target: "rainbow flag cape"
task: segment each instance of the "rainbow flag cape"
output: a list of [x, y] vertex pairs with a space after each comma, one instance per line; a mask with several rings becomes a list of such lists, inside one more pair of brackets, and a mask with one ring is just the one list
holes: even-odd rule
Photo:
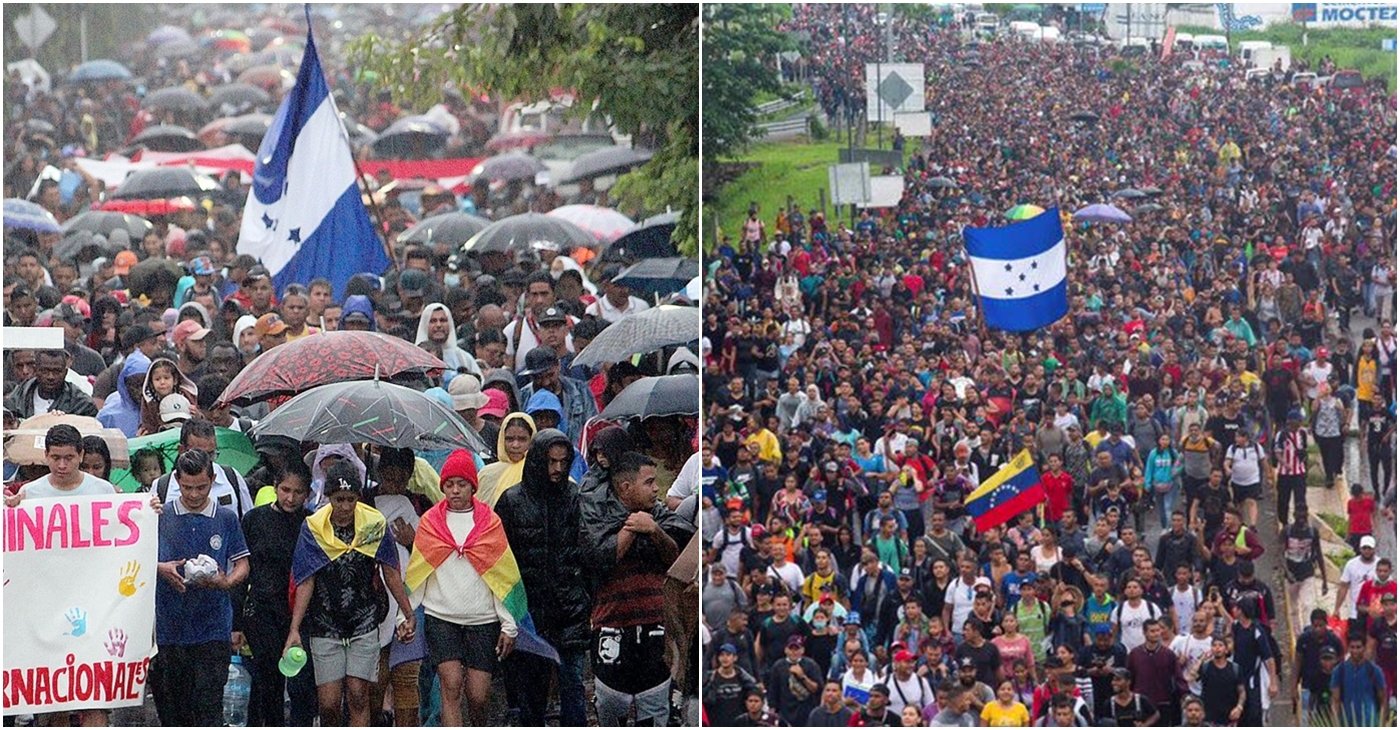
[[507, 539], [502, 521], [487, 504], [473, 497], [475, 519], [473, 528], [460, 545], [455, 542], [446, 521], [447, 505], [445, 500], [437, 503], [421, 517], [405, 580], [408, 589], [414, 593], [423, 586], [433, 572], [450, 558], [457, 556], [467, 559], [516, 621], [519, 631], [514, 648], [559, 662], [558, 652], [536, 633], [527, 606], [526, 594], [517, 563]]
[[351, 543], [346, 543], [336, 536], [330, 520], [332, 508], [329, 504], [317, 511], [304, 522], [293, 557], [292, 580], [299, 585], [330, 563], [351, 551], [356, 551], [373, 558], [386, 565], [399, 566], [397, 549], [392, 539], [386, 539], [387, 521], [381, 512], [361, 502], [356, 507], [354, 522], [355, 533]]

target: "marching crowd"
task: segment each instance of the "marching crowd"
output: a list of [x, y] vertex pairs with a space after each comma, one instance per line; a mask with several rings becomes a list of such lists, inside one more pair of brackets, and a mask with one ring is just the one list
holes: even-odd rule
[[[381, 221], [395, 255], [394, 270], [360, 274], [339, 290], [323, 279], [276, 288], [268, 268], [236, 250], [246, 189], [235, 172], [193, 209], [154, 216], [144, 237], [119, 226], [103, 232], [45, 233], [6, 226], [4, 325], [62, 328], [63, 349], [4, 350], [5, 428], [48, 413], [90, 417], [130, 439], [178, 431], [178, 450], [140, 449], [131, 454], [131, 475], [161, 510], [152, 695], [161, 725], [206, 726], [245, 719], [248, 725], [460, 725], [514, 722], [523, 725], [666, 724], [677, 710], [675, 634], [695, 627], [674, 624], [665, 596], [667, 573], [696, 530], [695, 477], [682, 473], [694, 439], [694, 417], [604, 420], [598, 415], [626, 386], [646, 376], [698, 371], [693, 356], [580, 366], [572, 359], [606, 328], [650, 307], [616, 279], [620, 266], [599, 263], [572, 246], [542, 242], [518, 251], [467, 256], [396, 240], [414, 219], [389, 196]], [[427, 452], [366, 444], [302, 443], [253, 431], [286, 397], [239, 406], [219, 400], [231, 381], [269, 352], [338, 330], [376, 332], [403, 339], [448, 364], [414, 384], [482, 438], [485, 449]], [[46, 163], [77, 171], [72, 158], [114, 151], [152, 118], [125, 82], [42, 91], [8, 83], [5, 197], [30, 197], [62, 222], [102, 202], [103, 186], [87, 176], [76, 192], [39, 176]], [[56, 496], [112, 493], [114, 459], [106, 441], [61, 424], [48, 431], [43, 464], [5, 464], [7, 505]], [[200, 90], [229, 78], [221, 60], [175, 61], [138, 54], [133, 63], [150, 84], [183, 83]], [[251, 436], [257, 464], [245, 473], [225, 464], [220, 454], [227, 430]], [[230, 718], [225, 689], [231, 655], [253, 676], [247, 705]], [[387, 103], [334, 67], [331, 82], [351, 94], [350, 111], [367, 114]], [[479, 216], [502, 219], [520, 206], [476, 185], [471, 203]], [[58, 134], [36, 134], [27, 120], [62, 118]], [[90, 709], [78, 718], [84, 725], [112, 723], [108, 712]], [[98, 238], [102, 255], [73, 256]], [[280, 667], [304, 653], [305, 665], [287, 674]], [[38, 721], [66, 725], [67, 712]]]
[[[1373, 82], [1348, 94], [1290, 85], [1284, 73], [1253, 83], [1227, 58], [1118, 61], [1110, 49], [1006, 40], [972, 43], [956, 29], [930, 29], [902, 18], [894, 21], [895, 59], [925, 64], [933, 136], [912, 141], [898, 207], [847, 215], [798, 207], [749, 211], [706, 263], [702, 536], [708, 547], [703, 595], [705, 721], [713, 726], [1262, 726], [1268, 721], [1372, 724], [1395, 711], [1396, 587], [1392, 554], [1377, 555], [1377, 537], [1395, 528], [1395, 96]], [[981, 322], [962, 244], [963, 228], [1005, 225], [1004, 211], [1026, 202], [1064, 210], [1070, 314], [1048, 328], [1022, 334], [990, 330]], [[858, 81], [883, 29], [846, 5], [798, 5], [785, 28], [808, 31], [815, 54], [837, 54], [849, 62], [809, 65], [819, 96]], [[1038, 472], [1042, 503], [1000, 525], [975, 526], [966, 498], [1011, 462], [1027, 453]], [[1354, 554], [1324, 555], [1312, 494], [1346, 492], [1345, 535]], [[1132, 222], [1088, 225], [1069, 218], [1082, 205], [1111, 201], [1129, 210]], [[1299, 603], [1319, 587], [1335, 591], [1335, 606], [1305, 611]], [[1346, 484], [1348, 448], [1360, 452], [1365, 478]], [[1298, 716], [1269, 709], [1291, 693]]]

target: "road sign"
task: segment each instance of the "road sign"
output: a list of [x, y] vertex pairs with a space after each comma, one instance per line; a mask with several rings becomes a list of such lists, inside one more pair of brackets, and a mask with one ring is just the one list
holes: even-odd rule
[[828, 166], [830, 192], [832, 203], [836, 205], [844, 205], [851, 204], [862, 205], [870, 201], [872, 195], [870, 169], [868, 163], [837, 164]]
[[50, 16], [37, 4], [33, 4], [31, 14], [15, 17], [15, 31], [18, 38], [31, 49], [37, 50], [53, 33], [57, 27], [56, 21]]
[[925, 107], [924, 92], [924, 64], [900, 63], [878, 64], [866, 64], [867, 120], [873, 122], [893, 122], [896, 112], [914, 112], [923, 111]]

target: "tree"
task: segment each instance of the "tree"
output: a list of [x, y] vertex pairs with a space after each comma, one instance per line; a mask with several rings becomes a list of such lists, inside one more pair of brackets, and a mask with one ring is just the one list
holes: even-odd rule
[[704, 7], [702, 41], [705, 72], [703, 94], [706, 106], [702, 129], [707, 166], [720, 159], [730, 158], [741, 152], [759, 132], [753, 100], [758, 92], [776, 93], [782, 89], [779, 79], [767, 62], [776, 54], [789, 48], [790, 42], [774, 28], [771, 11], [764, 6], [727, 3], [707, 3]]
[[577, 95], [574, 112], [587, 114], [596, 99], [596, 111], [609, 117], [618, 130], [657, 149], [649, 163], [620, 178], [613, 191], [623, 204], [659, 212], [668, 207], [683, 212], [674, 237], [683, 253], [697, 252], [699, 95], [698, 6], [693, 4], [608, 4], [562, 3], [504, 5], [464, 4], [438, 18], [405, 43], [389, 42], [372, 32], [350, 44], [351, 62], [374, 71], [399, 102], [421, 108], [442, 101], [444, 85], [536, 102], [563, 88]]

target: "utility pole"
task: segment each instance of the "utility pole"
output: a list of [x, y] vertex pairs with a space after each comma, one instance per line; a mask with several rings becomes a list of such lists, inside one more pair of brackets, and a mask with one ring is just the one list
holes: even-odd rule
[[80, 6], [79, 24], [81, 61], [85, 64], [89, 59], [88, 39], [87, 26], [87, 13], [86, 6]]

